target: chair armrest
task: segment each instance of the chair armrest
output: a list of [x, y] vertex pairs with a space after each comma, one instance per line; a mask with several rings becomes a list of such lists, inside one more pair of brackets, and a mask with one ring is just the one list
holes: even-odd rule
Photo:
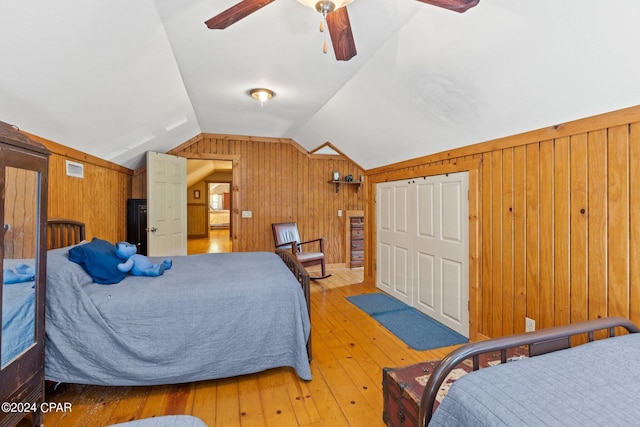
[[325, 239], [324, 237], [316, 239], [315, 239], [303, 242], [298, 243], [298, 245], [302, 245], [310, 243], [319, 242], [323, 243]]
[[299, 246], [302, 244], [295, 241], [290, 241], [292, 242], [281, 243], [283, 244], [276, 245], [276, 249], [279, 249], [285, 247], [291, 247], [291, 250], [294, 255], [299, 251]]
[[287, 246], [294, 246], [292, 245], [298, 246], [299, 244], [295, 241], [290, 241], [292, 242], [281, 243], [283, 244], [276, 245], [276, 249], [281, 248]]
[[320, 252], [324, 253], [324, 246], [325, 238], [323, 237], [321, 238], [315, 239], [299, 243], [296, 245], [301, 246], [307, 244], [318, 242], [320, 243]]

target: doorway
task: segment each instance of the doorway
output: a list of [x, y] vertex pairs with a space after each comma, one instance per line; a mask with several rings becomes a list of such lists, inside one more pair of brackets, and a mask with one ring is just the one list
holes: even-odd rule
[[232, 252], [231, 235], [231, 224], [232, 218], [230, 213], [232, 208], [231, 191], [231, 183], [227, 182], [215, 182], [207, 181], [207, 189], [208, 223], [207, 223], [209, 238], [209, 253], [228, 252]]
[[233, 161], [229, 160], [205, 159], [188, 159], [187, 163], [188, 205], [188, 220], [189, 224], [188, 249], [188, 254], [233, 252], [232, 238], [233, 228], [232, 201], [231, 190], [233, 182]]

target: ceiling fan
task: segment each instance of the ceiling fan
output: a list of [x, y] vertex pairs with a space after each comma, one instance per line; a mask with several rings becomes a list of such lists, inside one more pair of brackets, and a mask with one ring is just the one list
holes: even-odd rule
[[[354, 0], [297, 0], [300, 2], [322, 13], [326, 21], [335, 54], [337, 60], [347, 61], [357, 54], [346, 5]], [[224, 29], [274, 1], [275, 0], [243, 0], [235, 5], [205, 22], [209, 29]], [[425, 3], [462, 13], [478, 4], [479, 0], [417, 0]]]

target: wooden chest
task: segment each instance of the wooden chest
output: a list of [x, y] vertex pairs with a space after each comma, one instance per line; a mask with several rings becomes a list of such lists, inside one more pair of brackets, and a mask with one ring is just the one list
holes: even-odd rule
[[[383, 420], [389, 427], [402, 427], [417, 426], [418, 410], [423, 391], [432, 372], [441, 360], [435, 360], [398, 368], [383, 368]], [[436, 408], [454, 381], [472, 370], [472, 360], [467, 360], [455, 368], [446, 379], [439, 392], [435, 406]], [[480, 356], [480, 368], [500, 363], [500, 352]], [[528, 350], [524, 348], [518, 348], [507, 351], [507, 361], [519, 359], [528, 355]]]
[[364, 248], [364, 240], [352, 240], [351, 245], [351, 247], [352, 251], [363, 250]]
[[350, 219], [350, 260], [349, 264], [351, 268], [358, 267], [362, 267], [364, 264], [364, 217], [358, 216], [352, 216]]

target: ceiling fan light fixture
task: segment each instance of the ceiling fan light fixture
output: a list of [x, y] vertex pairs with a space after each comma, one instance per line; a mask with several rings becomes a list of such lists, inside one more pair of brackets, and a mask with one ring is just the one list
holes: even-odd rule
[[348, 4], [354, 0], [297, 0], [301, 3], [325, 15]]
[[272, 98], [275, 94], [272, 90], [264, 88], [254, 88], [249, 91], [249, 95], [255, 99], [259, 100], [261, 103], [261, 105], [263, 105], [265, 101], [266, 101]]
[[336, 7], [335, 3], [332, 1], [318, 1], [315, 5], [315, 9], [322, 14], [326, 16], [326, 14], [334, 11]]

